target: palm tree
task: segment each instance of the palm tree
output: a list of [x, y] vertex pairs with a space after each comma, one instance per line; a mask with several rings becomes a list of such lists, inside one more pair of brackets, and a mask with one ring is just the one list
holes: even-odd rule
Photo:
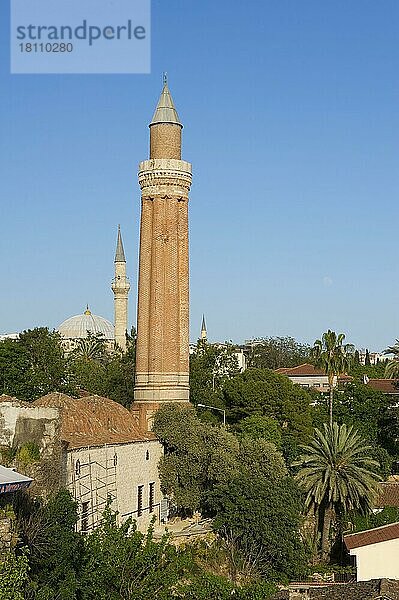
[[392, 346], [387, 348], [384, 352], [384, 354], [394, 354], [394, 358], [388, 361], [386, 365], [385, 372], [385, 377], [392, 379], [399, 377], [399, 339], [396, 339], [396, 343]]
[[106, 352], [105, 345], [105, 340], [102, 334], [98, 333], [93, 335], [89, 330], [87, 333], [87, 337], [79, 339], [73, 352], [74, 357], [88, 361], [92, 361], [101, 362], [104, 357]]
[[382, 478], [373, 470], [380, 465], [368, 456], [371, 446], [366, 445], [363, 439], [352, 426], [339, 425], [335, 421], [332, 426], [324, 423], [324, 433], [316, 428], [313, 438], [309, 445], [302, 446], [302, 453], [292, 465], [301, 467], [295, 478], [299, 486], [306, 494], [305, 506], [308, 510], [313, 508], [316, 518], [315, 534], [321, 533], [321, 550], [323, 560], [328, 556], [329, 534], [331, 523], [335, 514], [344, 514], [353, 509], [360, 510], [364, 515], [372, 510], [372, 503], [375, 497], [379, 492], [379, 482]]
[[333, 417], [333, 394], [334, 378], [344, 373], [349, 370], [352, 364], [354, 356], [354, 346], [351, 344], [344, 344], [345, 334], [341, 333], [337, 335], [334, 331], [329, 330], [323, 334], [321, 340], [316, 340], [311, 351], [311, 358], [314, 360], [315, 366], [319, 367], [324, 370], [328, 377], [329, 387], [329, 403], [330, 425], [332, 427]]

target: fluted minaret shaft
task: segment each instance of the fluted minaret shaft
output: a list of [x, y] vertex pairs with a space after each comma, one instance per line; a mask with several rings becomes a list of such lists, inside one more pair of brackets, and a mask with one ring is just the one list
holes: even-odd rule
[[130, 288], [130, 284], [126, 274], [126, 263], [121, 234], [119, 226], [116, 251], [114, 264], [115, 270], [115, 276], [111, 285], [114, 295], [114, 318], [115, 344], [125, 352], [127, 343], [128, 311], [128, 295]]
[[189, 402], [189, 274], [188, 241], [188, 196], [191, 184], [191, 165], [181, 159], [181, 126], [166, 83], [150, 126], [150, 159], [139, 164], [139, 182], [142, 194], [141, 205], [140, 249], [135, 389], [133, 408], [143, 430], [151, 429], [153, 414], [163, 402]]

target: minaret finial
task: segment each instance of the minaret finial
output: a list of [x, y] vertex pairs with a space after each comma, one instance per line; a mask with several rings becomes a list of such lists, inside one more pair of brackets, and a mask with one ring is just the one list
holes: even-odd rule
[[168, 76], [166, 71], [164, 72], [163, 73], [163, 85], [166, 86], [167, 86], [168, 82]]

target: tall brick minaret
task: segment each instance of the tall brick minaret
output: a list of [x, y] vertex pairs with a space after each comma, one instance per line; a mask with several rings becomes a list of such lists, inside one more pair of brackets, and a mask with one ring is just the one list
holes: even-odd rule
[[118, 226], [118, 233], [116, 250], [114, 263], [115, 267], [115, 276], [111, 285], [114, 295], [114, 320], [115, 342], [125, 353], [126, 350], [126, 339], [128, 319], [128, 295], [130, 288], [130, 284], [126, 274], [126, 262], [121, 235], [120, 226]]
[[135, 393], [132, 410], [136, 415], [141, 429], [147, 431], [151, 429], [153, 416], [162, 403], [189, 401], [189, 266], [188, 243], [188, 196], [192, 179], [190, 163], [181, 160], [181, 139], [182, 127], [165, 78], [163, 89], [150, 126], [150, 158], [140, 163], [138, 176], [142, 194], [141, 215], [137, 333]]

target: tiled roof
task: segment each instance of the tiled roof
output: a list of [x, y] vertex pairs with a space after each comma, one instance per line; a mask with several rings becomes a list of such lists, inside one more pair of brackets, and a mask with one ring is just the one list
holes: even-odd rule
[[391, 524], [357, 533], [345, 536], [344, 537], [345, 544], [349, 550], [395, 539], [399, 538], [399, 522]]
[[380, 495], [374, 503], [375, 508], [394, 507], [399, 507], [399, 482], [384, 482], [380, 484], [382, 491]]
[[0, 402], [9, 402], [15, 404], [17, 404], [19, 406], [30, 406], [30, 403], [23, 401], [20, 400], [15, 397], [10, 396], [5, 394], [1, 394], [3, 395], [0, 395]]
[[61, 440], [67, 443], [69, 448], [78, 448], [98, 445], [124, 443], [156, 439], [152, 433], [144, 434], [140, 432], [132, 413], [121, 405], [109, 399], [95, 395], [76, 399], [60, 393], [54, 392], [36, 400], [32, 405], [39, 407], [53, 407], [61, 409]]
[[382, 392], [386, 394], [399, 394], [399, 379], [368, 379], [367, 385], [376, 390]]
[[295, 367], [283, 368], [276, 369], [276, 373], [284, 374], [288, 376], [316, 376], [314, 377], [326, 376], [326, 374], [323, 370], [315, 368], [312, 364], [305, 363]]

